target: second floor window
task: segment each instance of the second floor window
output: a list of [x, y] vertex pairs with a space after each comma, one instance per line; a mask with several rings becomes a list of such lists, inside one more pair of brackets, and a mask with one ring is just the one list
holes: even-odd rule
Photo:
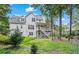
[[32, 22], [35, 22], [35, 18], [32, 18]]
[[34, 25], [28, 25], [28, 29], [34, 29]]
[[24, 21], [23, 17], [22, 19], [21, 17], [21, 21]]

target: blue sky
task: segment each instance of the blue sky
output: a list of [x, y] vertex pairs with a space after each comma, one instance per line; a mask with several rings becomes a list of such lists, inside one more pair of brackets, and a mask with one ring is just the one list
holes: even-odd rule
[[38, 9], [34, 9], [33, 6], [32, 8], [30, 4], [11, 4], [11, 13], [9, 14], [10, 16], [17, 15], [26, 15], [31, 11], [35, 12], [34, 13], [34, 14], [39, 15], [41, 14], [41, 11]]
[[[35, 15], [41, 15], [41, 11], [37, 8], [38, 9], [34, 9], [33, 6], [32, 8], [30, 4], [11, 4], [11, 13], [7, 15], [10, 15], [8, 16], [19, 15], [26, 15], [31, 11], [33, 11]], [[65, 14], [64, 13], [62, 20], [63, 24], [67, 24], [69, 20], [68, 16]], [[58, 20], [56, 23], [58, 24]]]

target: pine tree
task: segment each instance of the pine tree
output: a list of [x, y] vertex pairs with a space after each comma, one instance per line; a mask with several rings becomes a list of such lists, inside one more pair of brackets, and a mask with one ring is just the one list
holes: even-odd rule
[[21, 43], [23, 39], [22, 34], [19, 30], [18, 28], [16, 29], [15, 30], [13, 34], [11, 34], [10, 41], [12, 43], [13, 47], [18, 47], [20, 43]]

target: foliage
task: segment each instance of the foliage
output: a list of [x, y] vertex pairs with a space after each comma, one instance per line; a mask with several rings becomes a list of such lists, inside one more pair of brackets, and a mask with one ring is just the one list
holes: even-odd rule
[[[16, 53], [23, 54], [30, 54], [30, 48], [28, 48], [32, 46], [32, 44], [35, 44], [38, 48], [37, 53], [41, 54], [52, 53], [54, 51], [59, 51], [65, 53], [73, 53], [77, 50], [75, 49], [78, 49], [79, 46], [74, 44], [69, 43], [71, 42], [61, 41], [56, 42], [58, 41], [52, 41], [48, 39], [34, 39], [36, 40], [29, 41], [29, 45], [25, 45], [20, 47], [21, 48], [10, 48], [10, 46], [8, 45], [0, 45], [0, 53], [2, 54], [6, 53], [5, 54], [9, 53], [7, 54], [18, 54]], [[78, 53], [79, 53], [79, 52], [78, 51]]]
[[35, 37], [31, 37], [27, 36], [28, 37], [24, 37], [22, 42], [21, 45], [28, 45], [30, 41], [35, 40], [33, 39], [37, 39]]
[[19, 48], [21, 47], [18, 48], [12, 48], [11, 45], [0, 45], [0, 54], [26, 54], [30, 53], [30, 49], [27, 49], [24, 47]]
[[9, 20], [8, 22], [9, 17], [7, 15], [10, 11], [10, 5], [6, 4], [0, 4], [0, 32], [1, 34], [6, 33], [7, 34], [9, 27]]
[[[73, 39], [74, 36], [79, 36], [79, 30], [72, 30], [72, 31], [71, 35]], [[63, 37], [67, 37], [68, 39], [69, 35], [70, 34], [64, 34]]]
[[4, 25], [0, 25], [0, 34], [7, 35], [8, 35], [9, 31], [9, 29]]
[[[73, 46], [73, 44], [66, 42], [62, 41], [64, 42], [61, 41], [57, 42], [46, 39], [40, 39], [42, 40], [36, 39], [38, 40], [34, 40], [30, 41], [30, 45], [32, 43], [38, 46], [38, 52], [36, 53], [49, 53], [54, 51], [57, 50], [64, 53], [73, 53], [72, 49], [73, 50], [74, 50], [72, 46]], [[75, 46], [74, 44], [74, 47], [75, 48], [78, 48], [76, 47]]]
[[32, 44], [31, 48], [31, 52], [32, 54], [36, 54], [38, 49], [36, 45], [34, 44]]
[[18, 28], [16, 29], [15, 30], [13, 34], [11, 34], [10, 41], [14, 47], [20, 46], [19, 45], [22, 41], [23, 39], [22, 34], [19, 30]]
[[5, 41], [9, 41], [9, 36], [4, 35], [0, 34], [0, 41], [7, 42]]

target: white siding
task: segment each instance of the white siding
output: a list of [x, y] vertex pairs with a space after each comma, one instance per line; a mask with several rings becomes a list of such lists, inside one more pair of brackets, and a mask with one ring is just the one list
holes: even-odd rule
[[[26, 15], [24, 19], [25, 23], [23, 24], [20, 23], [20, 24], [13, 23], [15, 24], [10, 23], [10, 30], [16, 29], [17, 27], [17, 25], [20, 31], [20, 32], [24, 33], [21, 35], [25, 36], [29, 36], [29, 32], [33, 32], [33, 35], [30, 36], [36, 37], [36, 32], [37, 30], [36, 25], [37, 19], [35, 15], [31, 14], [27, 16]], [[28, 29], [28, 25], [34, 25], [34, 29]], [[41, 22], [45, 23], [45, 18], [43, 16], [43, 20]], [[32, 18], [35, 18], [35, 22], [32, 21]], [[13, 33], [13, 31], [10, 32]], [[20, 18], [19, 20], [21, 20]], [[22, 25], [22, 29], [21, 27]]]
[[[33, 37], [36, 37], [36, 21], [34, 22], [32, 22], [32, 18], [36, 18], [33, 14], [30, 14], [30, 15], [26, 17], [26, 24], [27, 28], [26, 26], [27, 34], [28, 36], [29, 34], [29, 32], [33, 32]], [[28, 29], [28, 25], [34, 25], [34, 29]], [[35, 20], [36, 20], [37, 19], [35, 19]]]
[[[26, 26], [23, 24], [10, 24], [10, 29], [12, 34], [14, 30], [18, 27], [20, 31], [21, 33], [22, 31], [22, 35], [25, 36], [26, 36], [27, 31], [26, 30]], [[22, 25], [22, 29], [21, 27]]]

